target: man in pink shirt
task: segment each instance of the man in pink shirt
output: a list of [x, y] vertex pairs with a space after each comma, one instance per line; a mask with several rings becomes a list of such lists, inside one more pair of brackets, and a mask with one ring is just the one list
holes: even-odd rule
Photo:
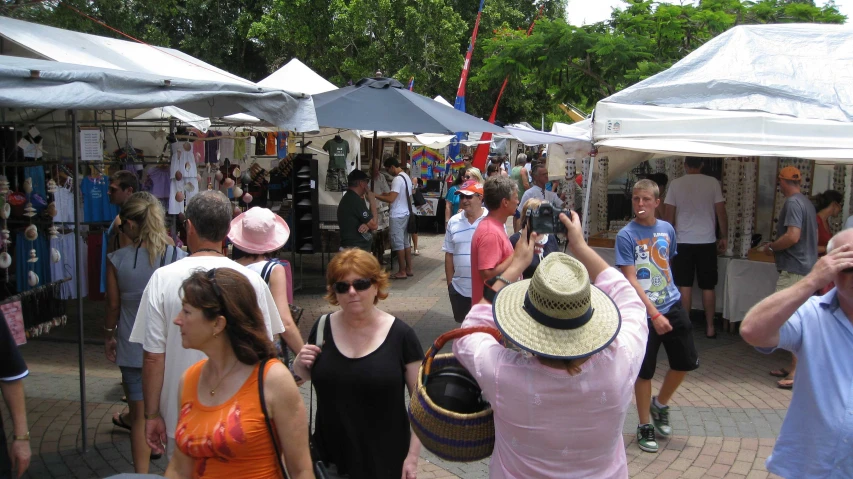
[[621, 273], [612, 268], [585, 243], [578, 215], [572, 211], [570, 221], [564, 214], [559, 217], [567, 227], [570, 250], [575, 259], [561, 253], [548, 254], [537, 269], [532, 280], [513, 281], [531, 262], [536, 234], [528, 241], [524, 229], [508, 266], [491, 287], [497, 291], [494, 307], [485, 299], [473, 306], [462, 325], [462, 329], [482, 326], [495, 327], [521, 351], [506, 348], [489, 334], [474, 333], [456, 340], [453, 346], [454, 355], [476, 380], [494, 411], [496, 439], [490, 463], [490, 478], [629, 478], [622, 429], [633, 395], [633, 385], [643, 360], [648, 332], [645, 307], [637, 292]]
[[503, 273], [510, 263], [513, 252], [513, 248], [505, 229], [507, 218], [513, 215], [519, 204], [517, 185], [514, 181], [507, 177], [497, 176], [488, 179], [484, 184], [484, 203], [489, 213], [479, 224], [471, 240], [471, 260], [472, 304], [476, 305], [482, 297], [484, 282]]

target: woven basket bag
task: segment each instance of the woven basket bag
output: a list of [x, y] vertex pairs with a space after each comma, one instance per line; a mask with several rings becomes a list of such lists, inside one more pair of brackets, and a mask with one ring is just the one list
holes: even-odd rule
[[426, 449], [442, 459], [455, 462], [475, 462], [491, 456], [494, 447], [495, 435], [493, 411], [490, 407], [474, 414], [462, 414], [444, 409], [437, 405], [428, 397], [424, 380], [433, 372], [452, 367], [462, 367], [453, 354], [436, 354], [448, 341], [473, 333], [488, 333], [500, 341], [502, 336], [496, 329], [488, 327], [477, 327], [452, 330], [439, 336], [426, 354], [418, 373], [417, 388], [410, 401], [409, 415], [411, 427]]

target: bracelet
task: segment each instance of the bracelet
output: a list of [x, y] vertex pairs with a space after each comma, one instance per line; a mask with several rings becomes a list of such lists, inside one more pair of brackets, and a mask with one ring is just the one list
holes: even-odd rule
[[13, 438], [14, 441], [30, 441], [30, 434], [29, 430], [26, 434], [22, 435], [14, 435]]
[[507, 284], [512, 284], [515, 282], [506, 279], [500, 275], [498, 275], [494, 278]]
[[145, 413], [144, 414], [144, 419], [148, 420], [152, 420], [157, 419], [161, 417], [159, 411], [156, 412], [151, 414]]
[[104, 325], [103, 330], [106, 332], [111, 333], [115, 331], [116, 329], [116, 327], [110, 329], [105, 326]]
[[651, 317], [652, 322], [653, 321], [659, 317], [664, 315], [662, 313], [658, 312], [657, 314]]

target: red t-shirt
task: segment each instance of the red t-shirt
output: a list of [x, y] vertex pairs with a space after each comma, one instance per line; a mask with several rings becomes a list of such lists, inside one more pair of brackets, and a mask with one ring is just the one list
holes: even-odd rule
[[472, 304], [476, 304], [481, 300], [484, 283], [479, 271], [493, 269], [513, 254], [513, 247], [506, 233], [504, 224], [488, 216], [479, 223], [472, 238], [471, 245], [471, 264]]

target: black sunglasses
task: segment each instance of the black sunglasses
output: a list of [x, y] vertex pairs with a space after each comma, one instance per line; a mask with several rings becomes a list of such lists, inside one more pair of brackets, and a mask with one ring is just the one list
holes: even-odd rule
[[216, 270], [218, 268], [214, 268], [207, 271], [207, 278], [211, 283], [215, 293], [220, 301], [221, 303], [222, 297], [222, 291], [219, 285], [217, 284], [215, 276]]
[[372, 280], [365, 278], [360, 278], [362, 279], [357, 279], [350, 283], [342, 281], [335, 282], [333, 285], [335, 292], [339, 294], [345, 294], [349, 292], [351, 286], [357, 291], [364, 291], [370, 288], [372, 284]]

